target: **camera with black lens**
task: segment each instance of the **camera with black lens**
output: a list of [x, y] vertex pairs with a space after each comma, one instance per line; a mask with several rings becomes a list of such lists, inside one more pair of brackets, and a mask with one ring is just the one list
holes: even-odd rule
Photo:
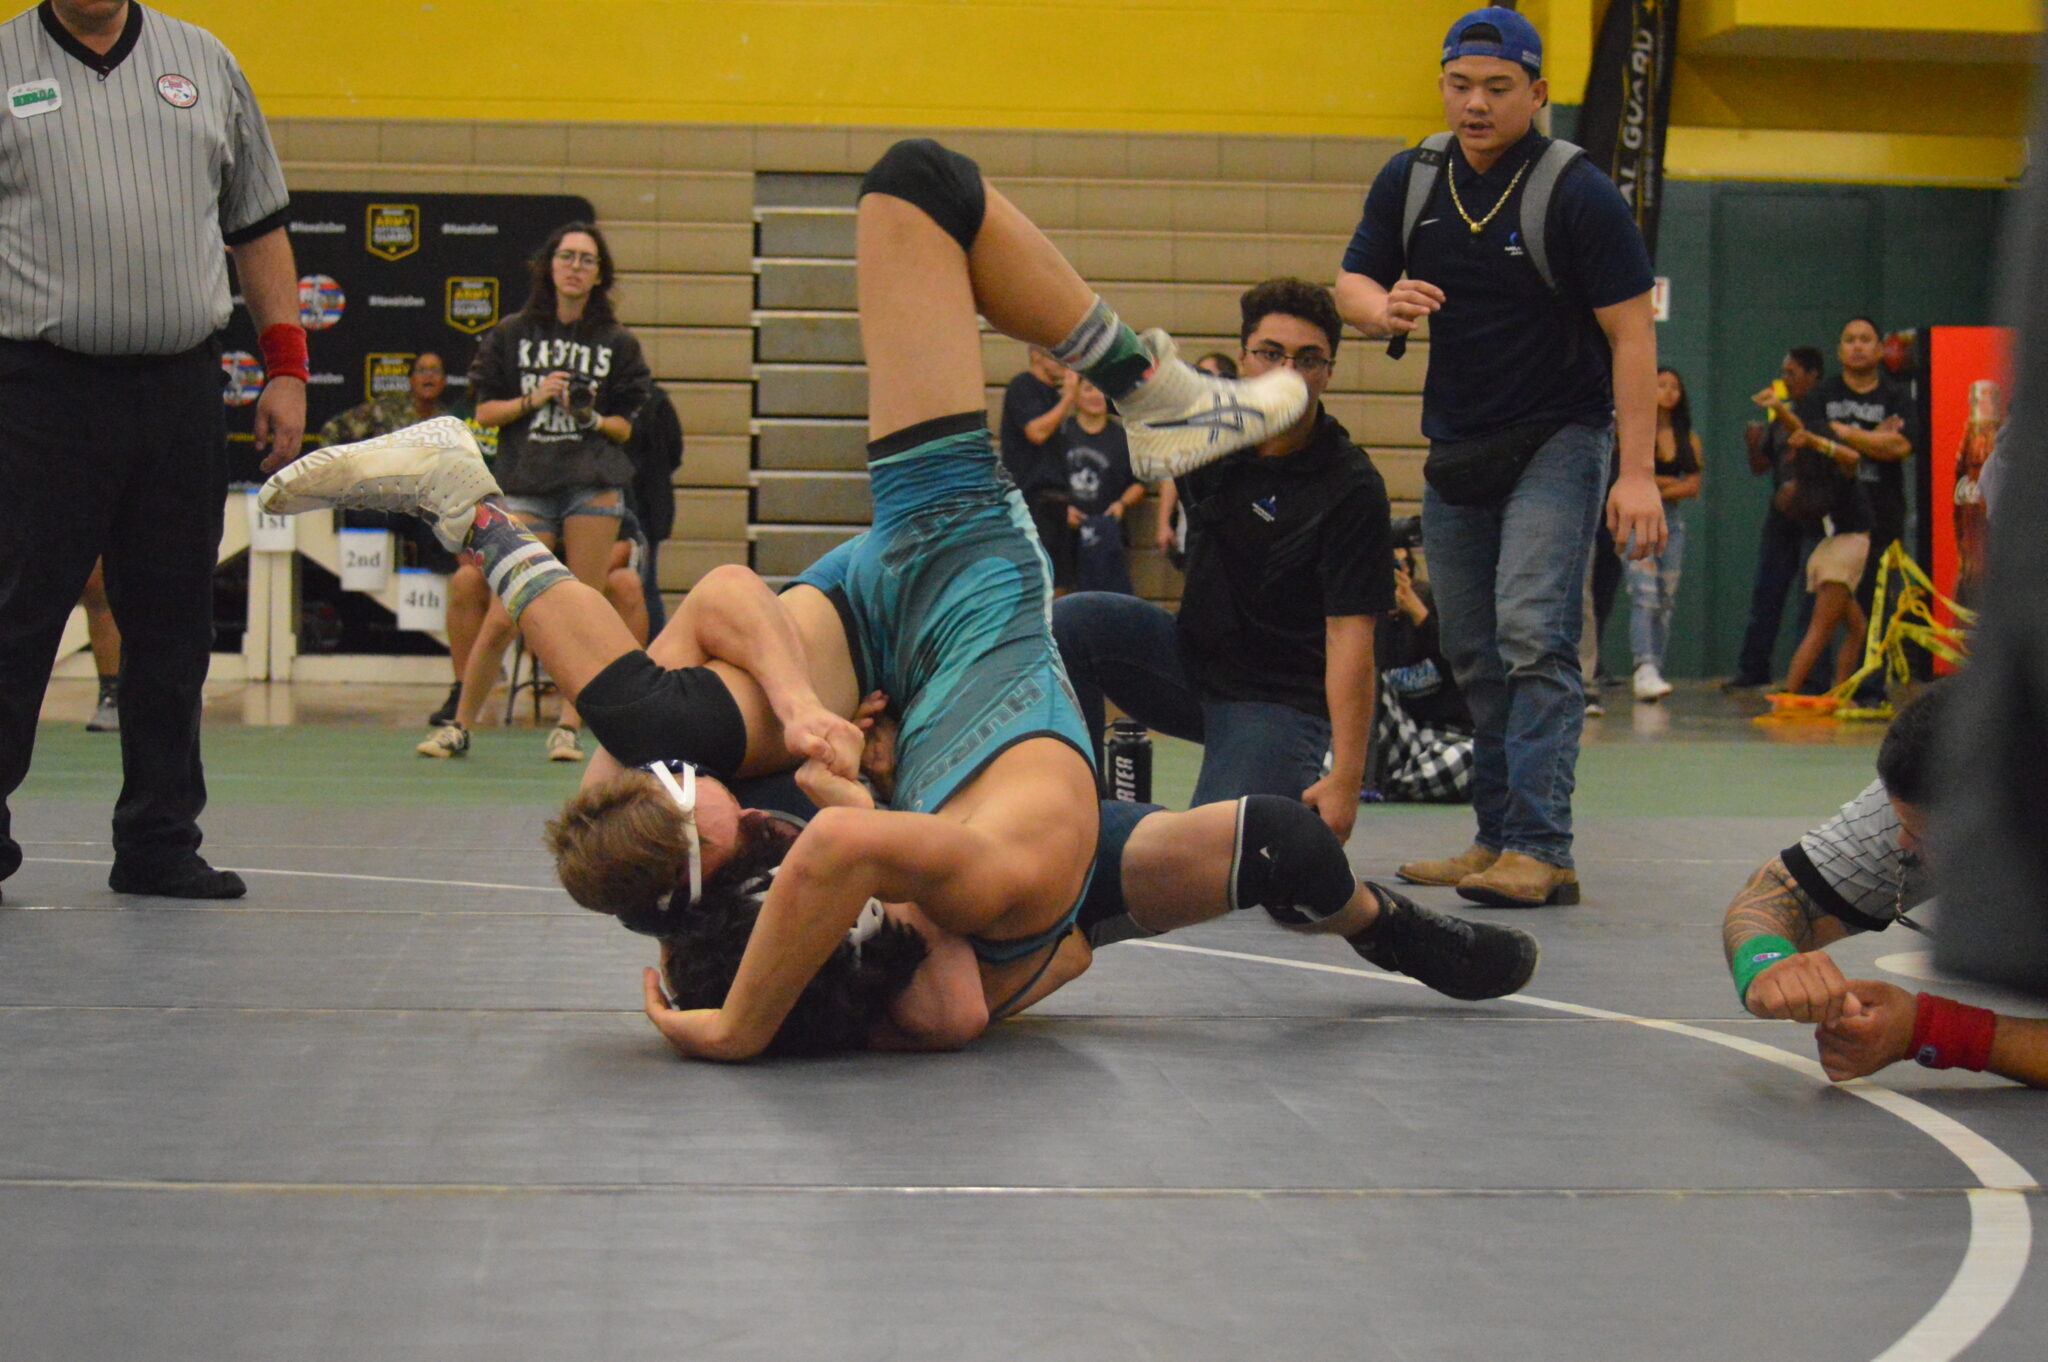
[[596, 384], [586, 377], [570, 376], [565, 395], [567, 410], [581, 418], [594, 412], [596, 396]]
[[1422, 545], [1421, 519], [1418, 515], [1394, 519], [1391, 523], [1391, 545], [1392, 549], [1413, 551]]

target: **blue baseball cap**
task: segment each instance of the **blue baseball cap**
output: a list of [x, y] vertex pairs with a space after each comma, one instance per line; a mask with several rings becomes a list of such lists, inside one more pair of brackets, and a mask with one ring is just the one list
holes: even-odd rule
[[[1443, 47], [1442, 64], [1467, 56], [1498, 58], [1516, 62], [1528, 70], [1532, 78], [1540, 76], [1542, 65], [1542, 41], [1535, 27], [1516, 11], [1500, 6], [1490, 6], [1469, 12], [1454, 22], [1447, 33]], [[1466, 38], [1465, 33], [1475, 26], [1490, 26], [1498, 32], [1500, 38]]]

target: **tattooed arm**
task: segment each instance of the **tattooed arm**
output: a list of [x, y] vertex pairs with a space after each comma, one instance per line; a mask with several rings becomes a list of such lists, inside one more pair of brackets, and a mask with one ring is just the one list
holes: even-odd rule
[[1860, 1010], [1840, 970], [1822, 948], [1850, 935], [1851, 928], [1819, 907], [1796, 882], [1781, 857], [1775, 857], [1757, 872], [1725, 912], [1723, 927], [1724, 953], [1731, 964], [1742, 944], [1760, 936], [1779, 936], [1791, 941], [1800, 953], [1776, 962], [1753, 979], [1744, 998], [1746, 1008], [1757, 1017], [1819, 1023], [1836, 1021], [1847, 1009], [1852, 1016]]

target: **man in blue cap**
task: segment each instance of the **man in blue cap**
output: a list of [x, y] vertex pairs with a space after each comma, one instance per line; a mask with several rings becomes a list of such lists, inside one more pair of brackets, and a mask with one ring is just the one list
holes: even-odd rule
[[[1614, 185], [1579, 154], [1531, 129], [1548, 96], [1539, 35], [1524, 17], [1496, 5], [1460, 17], [1445, 37], [1439, 86], [1450, 131], [1394, 157], [1373, 183], [1335, 291], [1343, 319], [1368, 335], [1403, 339], [1429, 318], [1431, 349], [1421, 425], [1431, 443], [1422, 527], [1445, 649], [1475, 716], [1475, 844], [1457, 856], [1402, 865], [1400, 875], [1414, 883], [1455, 886], [1464, 898], [1501, 907], [1576, 903], [1580, 892], [1572, 860], [1571, 794], [1584, 705], [1578, 662], [1582, 581], [1603, 505], [1614, 540], [1640, 556], [1662, 551], [1666, 527], [1653, 474], [1656, 347], [1648, 254], [1629, 208]], [[1605, 491], [1617, 433], [1620, 471], [1611, 493]]]

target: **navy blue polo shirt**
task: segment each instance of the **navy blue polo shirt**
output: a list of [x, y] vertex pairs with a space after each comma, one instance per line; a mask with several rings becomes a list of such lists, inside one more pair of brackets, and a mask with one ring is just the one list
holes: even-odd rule
[[[1395, 155], [1374, 181], [1342, 267], [1391, 288], [1403, 274], [1440, 287], [1446, 301], [1430, 319], [1430, 362], [1424, 389], [1423, 432], [1431, 440], [1465, 440], [1544, 419], [1605, 427], [1613, 417], [1611, 350], [1593, 312], [1648, 292], [1654, 283], [1648, 253], [1628, 206], [1611, 181], [1587, 160], [1578, 160], [1557, 182], [1548, 216], [1547, 253], [1563, 294], [1547, 288], [1520, 244], [1520, 211], [1527, 175], [1477, 236], [1456, 210], [1442, 174], [1414, 233], [1413, 258], [1404, 264], [1401, 231], [1411, 150]], [[1540, 156], [1550, 140], [1531, 132], [1484, 174], [1474, 173], [1454, 140], [1444, 168], [1456, 178], [1458, 198], [1474, 221], [1487, 216], [1519, 171]]]

